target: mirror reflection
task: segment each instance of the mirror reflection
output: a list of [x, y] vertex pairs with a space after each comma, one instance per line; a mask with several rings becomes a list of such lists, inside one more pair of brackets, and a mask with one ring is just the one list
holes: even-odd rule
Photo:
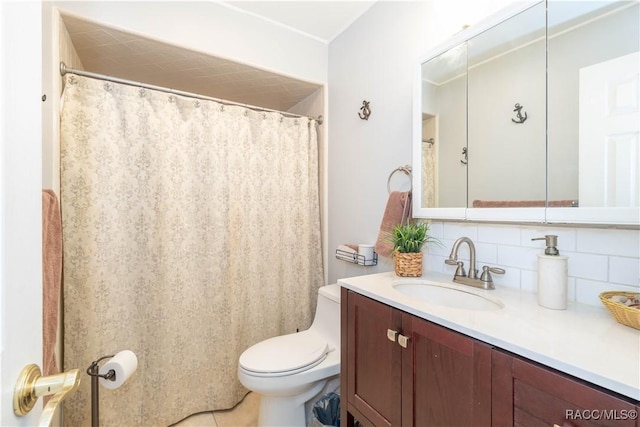
[[422, 207], [466, 207], [467, 181], [467, 120], [467, 54], [466, 43], [453, 48], [423, 64], [422, 69], [422, 164]]
[[487, 30], [468, 41], [468, 199], [467, 206], [476, 208], [489, 207], [521, 207], [544, 206], [546, 197], [546, 143], [545, 139], [546, 117], [546, 81], [545, 4], [540, 3]]
[[570, 199], [581, 207], [638, 207], [640, 190], [639, 163], [638, 69], [640, 36], [639, 31], [640, 14], [638, 2], [604, 2], [580, 1], [576, 2], [550, 2], [548, 7], [549, 27], [548, 46], [549, 162], [548, 169], [550, 201]]
[[638, 207], [640, 194], [639, 103], [638, 65], [640, 8], [637, 1], [543, 1], [422, 64], [422, 87], [423, 137], [421, 142], [422, 208], [488, 207]]

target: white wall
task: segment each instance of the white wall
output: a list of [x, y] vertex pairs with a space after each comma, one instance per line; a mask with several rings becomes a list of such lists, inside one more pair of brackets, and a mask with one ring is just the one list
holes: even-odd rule
[[[329, 45], [329, 111], [331, 122], [328, 141], [329, 147], [329, 282], [335, 282], [338, 278], [393, 270], [392, 259], [381, 259], [377, 267], [364, 267], [337, 260], [333, 254], [339, 244], [372, 242], [376, 239], [387, 199], [387, 179], [390, 172], [398, 166], [411, 163], [411, 129], [414, 68], [423, 55], [460, 29], [461, 25], [489, 15], [507, 2], [471, 1], [466, 6], [460, 1], [437, 0], [428, 2], [379, 2]], [[533, 291], [535, 287], [535, 271], [536, 255], [544, 250], [540, 242], [531, 242], [530, 238], [551, 234], [559, 234], [559, 250], [569, 256], [570, 298], [590, 304], [597, 304], [597, 294], [604, 289], [628, 289], [640, 287], [640, 231], [565, 227], [497, 225], [474, 223], [436, 222], [432, 227], [434, 235], [443, 240], [444, 248], [430, 247], [427, 252], [425, 269], [453, 274], [452, 268], [443, 264], [455, 238], [465, 235], [477, 242], [479, 262], [506, 267], [508, 273], [503, 277], [494, 276], [497, 286], [510, 286]], [[372, 113], [368, 121], [361, 121], [356, 114], [364, 99], [370, 101]], [[475, 7], [473, 15], [463, 15]]]
[[[329, 235], [328, 242], [330, 283], [342, 277], [393, 269], [392, 261], [383, 259], [374, 267], [361, 267], [334, 258], [335, 249], [342, 243], [375, 243], [388, 195], [387, 182], [390, 173], [397, 167], [411, 163], [412, 103], [415, 69], [423, 55], [455, 33], [461, 31], [464, 24], [469, 24], [505, 5], [506, 1], [470, 1], [462, 7], [459, 1], [437, 0], [435, 1], [377, 2], [358, 20], [329, 45], [329, 114], [331, 122], [328, 138], [329, 198]], [[369, 101], [372, 113], [368, 121], [360, 120], [357, 114], [364, 100]], [[409, 181], [399, 179], [392, 190], [405, 190], [409, 188]]]
[[[381, 258], [375, 267], [359, 266], [335, 259], [333, 252], [342, 243], [375, 243], [386, 202], [388, 176], [396, 167], [411, 163], [411, 152], [413, 68], [421, 46], [426, 45], [427, 33], [424, 20], [433, 11], [431, 2], [380, 2], [375, 4], [358, 20], [329, 45], [329, 112], [331, 123], [328, 136], [329, 198], [329, 281], [333, 282], [340, 277], [370, 273], [393, 269], [393, 265]], [[358, 113], [364, 99], [370, 102], [371, 115], [367, 121], [359, 119]], [[410, 182], [406, 179], [392, 189], [408, 189]]]

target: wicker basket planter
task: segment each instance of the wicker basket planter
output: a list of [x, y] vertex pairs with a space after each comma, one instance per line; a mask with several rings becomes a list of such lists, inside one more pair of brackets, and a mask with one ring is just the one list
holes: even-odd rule
[[401, 253], [397, 252], [394, 254], [395, 272], [397, 276], [406, 277], [418, 277], [422, 276], [422, 266], [423, 254], [422, 252], [412, 253]]

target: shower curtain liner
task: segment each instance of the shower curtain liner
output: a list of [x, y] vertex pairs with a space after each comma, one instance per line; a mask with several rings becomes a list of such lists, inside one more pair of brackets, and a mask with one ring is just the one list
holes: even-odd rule
[[[100, 425], [105, 426], [165, 426], [198, 412], [233, 407], [247, 392], [237, 381], [237, 360], [243, 350], [262, 339], [307, 328], [311, 322], [317, 291], [323, 280], [319, 214], [317, 138], [314, 120], [305, 117], [289, 119], [278, 113], [254, 111], [240, 106], [231, 106], [67, 74], [61, 123], [61, 202], [64, 242], [64, 367], [85, 369], [97, 358], [129, 348], [139, 359], [137, 372], [121, 387], [114, 390], [100, 389]], [[80, 389], [65, 402], [65, 426], [90, 426], [90, 383], [88, 375], [81, 383]]]

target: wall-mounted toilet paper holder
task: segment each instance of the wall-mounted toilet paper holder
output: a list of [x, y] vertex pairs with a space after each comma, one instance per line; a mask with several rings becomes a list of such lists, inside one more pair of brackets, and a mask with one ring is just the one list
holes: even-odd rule
[[24, 367], [19, 376], [14, 389], [13, 405], [14, 413], [18, 416], [24, 416], [34, 407], [39, 397], [53, 395], [46, 405], [41, 414], [38, 426], [49, 426], [56, 411], [61, 402], [66, 398], [68, 394], [76, 390], [80, 384], [79, 370], [75, 369], [65, 372], [48, 376], [43, 376], [39, 366], [35, 364], [31, 364]]

